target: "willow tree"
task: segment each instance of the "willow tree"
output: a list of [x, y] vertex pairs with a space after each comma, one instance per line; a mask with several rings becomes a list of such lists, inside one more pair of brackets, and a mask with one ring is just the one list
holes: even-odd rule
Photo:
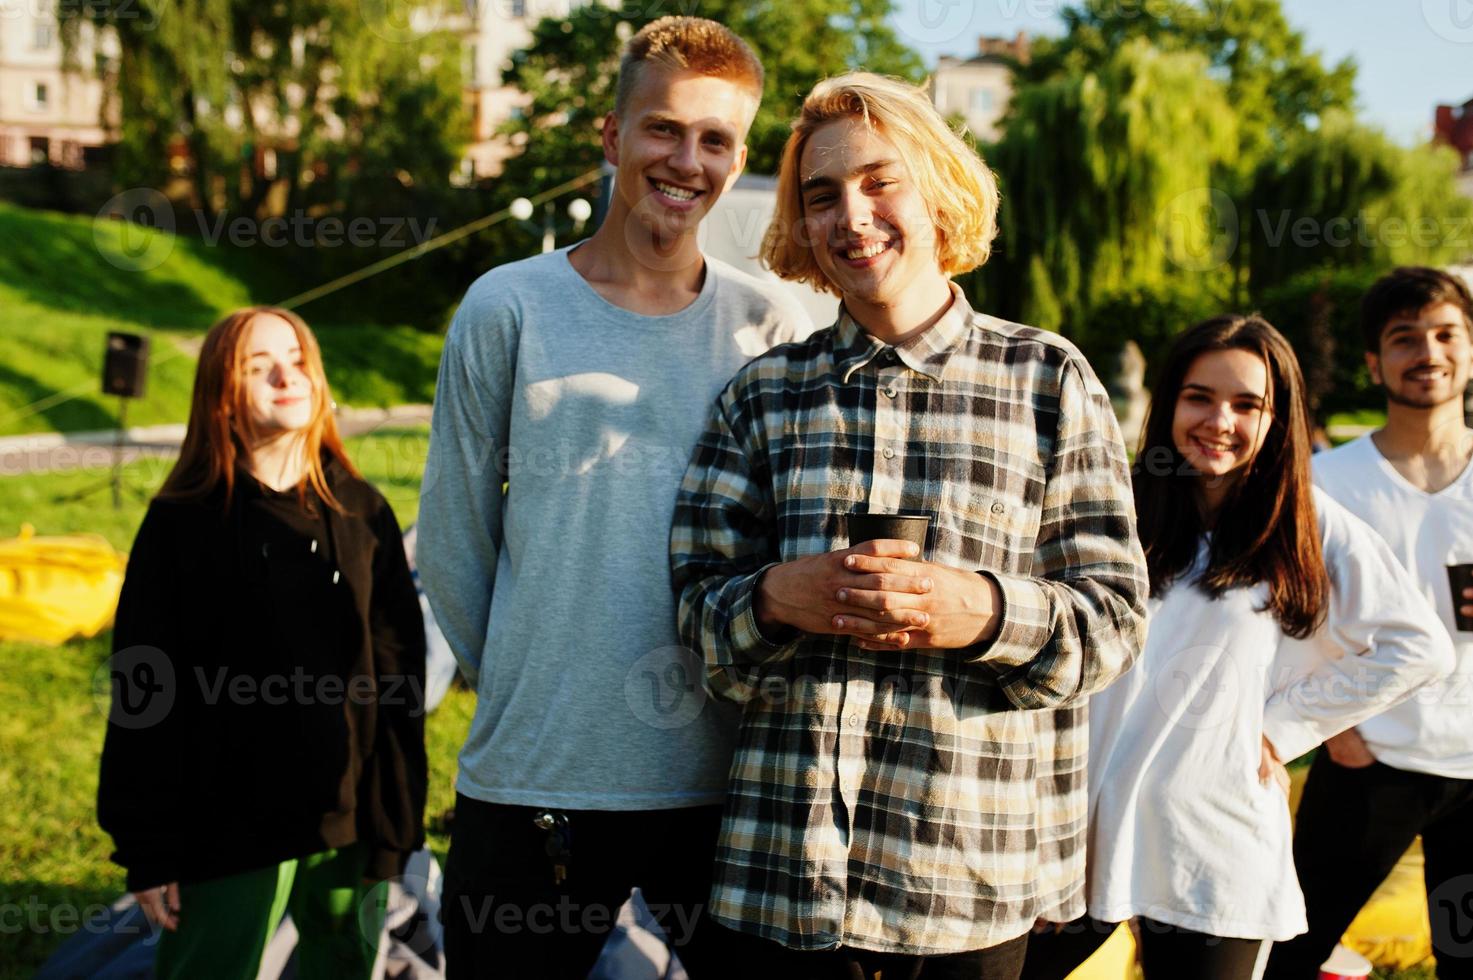
[[1185, 277], [1195, 289], [1225, 296], [1231, 286], [1230, 258], [1235, 242], [1231, 203], [1218, 191], [1223, 173], [1235, 166], [1238, 143], [1236, 120], [1222, 82], [1208, 75], [1206, 58], [1195, 52], [1165, 52], [1140, 37], [1124, 44], [1096, 69], [1019, 87], [1011, 107], [1004, 136], [984, 154], [998, 174], [1002, 190], [1001, 232], [993, 257], [977, 279], [987, 309], [1069, 335], [1092, 349], [1114, 346], [1138, 333], [1129, 322], [1115, 325], [1115, 336], [1099, 336], [1110, 325], [1092, 326], [1096, 310], [1136, 291], [1172, 289]]
[[[68, 57], [75, 57], [84, 24], [117, 32], [120, 51], [114, 107], [123, 121], [116, 176], [124, 185], [161, 187], [173, 177], [178, 147], [195, 188], [196, 204], [210, 214], [218, 210], [255, 212], [275, 185], [284, 187], [287, 206], [340, 205], [361, 185], [392, 179], [403, 185], [445, 186], [470, 130], [463, 107], [459, 39], [439, 26], [443, 19], [434, 0], [416, 5], [415, 21], [401, 21], [398, 9], [379, 0], [286, 0], [266, 5], [243, 0], [91, 0], [57, 6]], [[256, 157], [264, 149], [276, 154], [278, 175], [261, 177]]]
[[1345, 113], [1331, 113], [1316, 132], [1297, 135], [1276, 157], [1261, 164], [1253, 182], [1251, 219], [1245, 222], [1245, 233], [1250, 236], [1251, 278], [1256, 296], [1310, 269], [1361, 266], [1381, 270], [1404, 264], [1439, 264], [1464, 260], [1473, 250], [1473, 202], [1458, 192], [1455, 181], [1460, 163], [1451, 149], [1427, 146], [1403, 147]]

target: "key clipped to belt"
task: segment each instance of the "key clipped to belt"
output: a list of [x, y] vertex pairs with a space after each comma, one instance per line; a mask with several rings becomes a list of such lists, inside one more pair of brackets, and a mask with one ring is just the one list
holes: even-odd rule
[[570, 821], [566, 815], [555, 811], [539, 811], [533, 819], [534, 824], [546, 834], [545, 853], [553, 861], [554, 885], [561, 885], [566, 879], [571, 858], [571, 845], [572, 835]]

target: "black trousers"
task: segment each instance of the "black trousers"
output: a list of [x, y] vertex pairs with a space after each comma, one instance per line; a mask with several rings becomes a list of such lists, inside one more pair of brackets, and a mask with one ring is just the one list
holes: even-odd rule
[[[458, 794], [444, 876], [441, 914], [448, 980], [499, 978], [514, 980], [585, 980], [631, 888], [637, 886], [674, 945], [693, 980], [737, 975], [721, 945], [730, 934], [706, 919], [721, 812], [720, 806], [654, 811], [557, 811], [571, 831], [567, 857], [558, 859], [549, 854], [549, 834], [533, 821], [542, 808], [484, 803]], [[563, 864], [564, 880], [557, 881], [556, 865]]]
[[[736, 943], [730, 949], [743, 970], [740, 975], [755, 980], [1018, 980], [1029, 940], [1026, 935], [986, 949], [953, 954], [923, 956], [873, 952], [845, 947], [814, 951], [795, 950], [753, 935], [730, 932]], [[703, 980], [693, 972], [691, 980]]]
[[[1251, 980], [1264, 944], [1263, 940], [1218, 937], [1143, 918], [1139, 922], [1140, 957], [1145, 980]], [[1058, 932], [1035, 933], [1031, 938], [1021, 980], [1063, 980], [1104, 944], [1116, 928], [1116, 924], [1084, 918], [1067, 924]]]
[[1293, 855], [1307, 907], [1308, 933], [1273, 948], [1265, 980], [1313, 980], [1350, 923], [1419, 833], [1422, 838], [1433, 948], [1439, 980], [1473, 979], [1473, 782], [1399, 770], [1379, 762], [1358, 770], [1340, 766], [1321, 750], [1312, 766], [1298, 813]]

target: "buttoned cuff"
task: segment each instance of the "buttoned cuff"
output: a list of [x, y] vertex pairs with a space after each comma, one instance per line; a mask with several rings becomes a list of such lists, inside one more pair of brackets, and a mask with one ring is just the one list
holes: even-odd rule
[[1033, 661], [1050, 637], [1051, 612], [1048, 592], [1036, 581], [1029, 577], [983, 570], [980, 574], [992, 579], [999, 589], [1000, 598], [998, 630], [993, 637], [974, 646], [973, 662], [984, 662], [1001, 667], [1020, 666]]
[[747, 577], [747, 581], [736, 583], [736, 595], [733, 601], [729, 628], [731, 647], [736, 659], [747, 664], [761, 664], [789, 657], [802, 633], [784, 626], [780, 635], [769, 637], [762, 632], [756, 616], [755, 601], [762, 576], [779, 562], [773, 562]]

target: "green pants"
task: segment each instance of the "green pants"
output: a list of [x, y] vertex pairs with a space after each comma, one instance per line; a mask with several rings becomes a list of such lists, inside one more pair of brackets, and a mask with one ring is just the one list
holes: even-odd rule
[[180, 887], [179, 930], [162, 934], [157, 949], [156, 973], [160, 980], [203, 977], [250, 980], [257, 976], [263, 951], [288, 909], [298, 932], [297, 974], [305, 980], [321, 978], [368, 978], [371, 974], [384, 917], [387, 883], [369, 887], [362, 882], [367, 852], [356, 845], [340, 850], [330, 850], [255, 871]]

